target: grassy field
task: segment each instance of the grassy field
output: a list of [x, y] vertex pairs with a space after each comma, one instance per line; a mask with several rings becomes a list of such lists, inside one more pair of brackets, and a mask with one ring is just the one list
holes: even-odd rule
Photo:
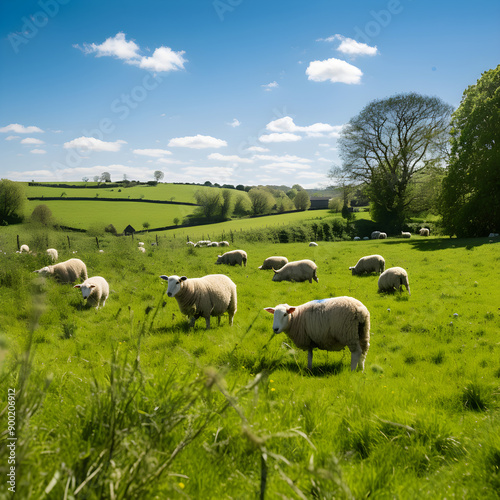
[[[60, 250], [60, 261], [76, 255], [86, 262], [90, 275], [102, 275], [110, 282], [111, 296], [102, 310], [83, 308], [79, 291], [31, 273], [47, 263], [44, 255], [0, 255], [0, 333], [3, 337], [1, 397], [5, 402], [8, 387], [17, 388], [17, 493], [23, 498], [254, 498], [265, 489], [266, 498], [497, 498], [500, 487], [500, 345], [497, 338], [500, 324], [498, 284], [490, 272], [499, 265], [498, 244], [484, 239], [466, 240], [431, 238], [394, 239], [356, 242], [326, 242], [311, 248], [304, 244], [248, 244], [235, 233], [234, 248], [243, 248], [249, 255], [248, 267], [215, 266], [218, 248], [186, 248], [182, 238], [159, 232], [159, 244], [141, 255], [133, 239], [102, 237], [99, 254], [93, 237], [71, 234], [71, 250], [62, 232], [37, 235]], [[272, 316], [262, 308], [286, 302], [294, 306], [310, 300], [345, 295], [360, 299], [371, 313], [371, 344], [364, 373], [349, 371], [350, 353], [315, 351], [312, 372], [307, 371], [307, 353], [297, 350], [285, 335], [272, 336]], [[228, 275], [238, 286], [238, 308], [232, 328], [225, 319], [206, 332], [201, 318], [191, 331], [175, 300], [167, 298], [160, 274], [195, 276], [221, 272]], [[400, 266], [408, 270], [412, 294], [377, 294], [377, 275], [354, 277], [348, 270], [362, 255], [383, 254], [387, 267]], [[310, 258], [317, 262], [319, 283], [272, 283], [271, 273], [256, 269], [269, 255], [284, 255], [290, 260]], [[6, 481], [0, 483], [0, 495], [6, 492]], [[6, 462], [1, 461], [0, 472], [6, 474]], [[0, 248], [6, 247], [1, 233]]]

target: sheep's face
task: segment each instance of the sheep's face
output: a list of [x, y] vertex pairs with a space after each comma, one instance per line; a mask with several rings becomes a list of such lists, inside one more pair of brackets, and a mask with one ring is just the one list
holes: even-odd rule
[[184, 276], [180, 277], [175, 275], [169, 276], [161, 275], [160, 277], [168, 282], [167, 295], [169, 297], [173, 297], [180, 291], [183, 281], [187, 280], [187, 277]]
[[38, 273], [42, 275], [45, 275], [50, 274], [50, 270], [48, 266], [44, 267], [39, 270], [38, 270], [34, 272]]
[[74, 288], [78, 288], [81, 290], [83, 299], [87, 299], [89, 297], [92, 292], [92, 291], [96, 286], [95, 284], [91, 284], [85, 285], [86, 284], [82, 284], [80, 285], [75, 285]]
[[295, 311], [295, 307], [291, 307], [287, 304], [281, 304], [273, 308], [265, 308], [266, 311], [274, 315], [273, 328], [273, 333], [277, 334], [287, 330], [290, 320], [291, 314]]

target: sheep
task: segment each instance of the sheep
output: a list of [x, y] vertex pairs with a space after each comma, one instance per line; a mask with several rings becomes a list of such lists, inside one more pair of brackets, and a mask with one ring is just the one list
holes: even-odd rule
[[309, 247], [316, 247], [319, 245], [315, 242], [310, 242], [309, 245]]
[[352, 239], [355, 241], [359, 241], [362, 239], [358, 236], [356, 236]]
[[20, 250], [16, 253], [29, 253], [30, 251], [29, 246], [25, 244], [24, 244], [20, 246]]
[[83, 299], [87, 299], [87, 303], [91, 305], [95, 305], [98, 310], [100, 302], [102, 300], [102, 307], [104, 307], [106, 301], [109, 295], [109, 286], [107, 282], [103, 277], [99, 276], [94, 276], [87, 279], [81, 284], [74, 285], [73, 288], [77, 288], [81, 290]]
[[369, 240], [370, 238], [366, 236], [362, 238], [364, 239], [362, 240]]
[[312, 370], [313, 349], [317, 348], [329, 351], [339, 351], [348, 346], [351, 353], [351, 372], [357, 368], [364, 372], [364, 363], [370, 344], [370, 314], [367, 308], [358, 300], [351, 297], [343, 296], [342, 297], [314, 300], [298, 306], [292, 307], [287, 304], [281, 304], [273, 308], [265, 308], [266, 311], [274, 315], [273, 330], [275, 334], [285, 332], [299, 349], [308, 350], [308, 369]]
[[419, 235], [421, 236], [425, 236], [425, 237], [429, 236], [430, 232], [428, 228], [421, 228], [419, 231]]
[[143, 253], [146, 253], [146, 249], [143, 247], [138, 247], [138, 250]]
[[411, 233], [409, 232], [405, 232], [401, 231], [401, 236], [404, 238], [411, 238]]
[[407, 290], [409, 295], [411, 295], [408, 277], [406, 270], [400, 267], [393, 267], [388, 269], [380, 275], [378, 282], [379, 292], [399, 290], [401, 291], [403, 284]]
[[140, 241], [138, 242], [138, 246], [143, 247], [144, 247], [144, 242]]
[[176, 275], [167, 276], [162, 274], [160, 278], [168, 281], [167, 296], [174, 297], [177, 301], [181, 312], [190, 318], [190, 327], [194, 327], [195, 320], [200, 317], [204, 317], [206, 322], [206, 329], [210, 329], [210, 317], [215, 315], [218, 319], [218, 325], [220, 325], [220, 316], [227, 312], [229, 316], [229, 323], [232, 327], [235, 313], [237, 309], [237, 299], [236, 286], [232, 280], [225, 275], [218, 274], [204, 276], [200, 278], [191, 278], [189, 279], [185, 276], [180, 277]]
[[371, 239], [378, 239], [379, 237], [381, 232], [379, 231], [373, 231], [371, 234]]
[[490, 233], [488, 237], [490, 238], [494, 238], [499, 237], [499, 233]]
[[195, 245], [193, 242], [189, 241], [187, 241], [186, 244], [194, 247]]
[[57, 250], [53, 248], [50, 248], [46, 250], [46, 252], [48, 256], [52, 261], [52, 262], [56, 262], [58, 259], [58, 252]]
[[258, 269], [263, 270], [268, 270], [273, 269], [278, 270], [288, 263], [288, 259], [286, 257], [280, 256], [273, 256], [265, 259], [262, 265], [258, 267]]
[[384, 258], [380, 255], [375, 254], [375, 255], [366, 256], [359, 259], [357, 263], [354, 267], [348, 267], [352, 271], [352, 275], [359, 275], [365, 273], [370, 273], [375, 272], [380, 273], [384, 272], [385, 266], [385, 262]]
[[278, 282], [286, 280], [287, 281], [291, 281], [302, 282], [308, 280], [311, 284], [313, 279], [317, 282], [319, 282], [316, 272], [317, 270], [317, 266], [313, 261], [306, 259], [302, 260], [289, 262], [279, 270], [273, 269], [274, 273], [272, 280]]
[[219, 243], [217, 242], [212, 242], [207, 246], [214, 247], [218, 247], [219, 245]]
[[220, 241], [219, 244], [219, 246], [225, 247], [229, 247], [229, 242], [224, 240], [225, 241]]
[[247, 255], [245, 251], [241, 250], [234, 250], [225, 253], [222, 255], [218, 255], [217, 260], [215, 264], [227, 264], [233, 266], [237, 264], [246, 267], [247, 261]]
[[379, 235], [378, 239], [387, 239], [387, 234], [385, 232], [381, 232]]
[[74, 282], [79, 278], [88, 279], [87, 269], [85, 263], [79, 259], [74, 258], [52, 265], [44, 267], [34, 272], [44, 275], [54, 275], [61, 283], [70, 283]]

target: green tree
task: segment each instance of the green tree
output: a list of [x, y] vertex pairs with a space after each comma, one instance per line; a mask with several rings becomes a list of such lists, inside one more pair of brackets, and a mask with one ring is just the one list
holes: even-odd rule
[[237, 195], [235, 201], [233, 211], [233, 213], [237, 216], [244, 216], [250, 213], [251, 208], [250, 205], [249, 201], [246, 196], [242, 195]]
[[100, 177], [100, 180], [106, 182], [111, 182], [111, 177], [109, 172], [103, 172]]
[[0, 217], [4, 218], [4, 219], [12, 217], [16, 215], [21, 215], [26, 199], [23, 186], [22, 184], [6, 179], [0, 179]]
[[203, 189], [195, 192], [194, 195], [196, 202], [200, 207], [201, 214], [205, 217], [210, 219], [219, 216], [220, 214], [221, 198], [222, 200], [221, 191], [218, 189]]
[[221, 209], [221, 218], [225, 220], [226, 219], [230, 217], [231, 213], [231, 211], [232, 191], [228, 189], [223, 189], [221, 194], [222, 198]]
[[158, 182], [164, 178], [164, 173], [162, 171], [156, 170], [154, 173], [154, 178], [156, 182]]
[[449, 125], [452, 107], [436, 97], [431, 97], [413, 93], [408, 93], [370, 102], [357, 116], [351, 119], [343, 129], [339, 141], [340, 155], [342, 159], [341, 173], [354, 184], [366, 183], [372, 206], [372, 218], [391, 231], [399, 229], [407, 216], [407, 208], [411, 201], [411, 192], [408, 188], [414, 175], [430, 167], [441, 164], [446, 155]]
[[142, 225], [143, 229], [148, 230], [150, 226], [150, 223], [146, 221], [147, 222], [143, 222]]
[[263, 188], [253, 188], [249, 190], [248, 195], [250, 199], [251, 207], [252, 211], [254, 215], [258, 215], [270, 213], [272, 209], [276, 202], [272, 194], [267, 190]]
[[476, 84], [468, 87], [464, 92], [460, 105], [452, 116], [451, 143], [451, 154], [446, 176], [443, 180], [440, 208], [444, 230], [447, 234], [461, 236], [483, 236], [500, 230], [500, 65], [484, 73]]
[[44, 204], [40, 204], [35, 207], [31, 215], [31, 220], [36, 223], [46, 226], [50, 224], [52, 219], [52, 213], [49, 207]]
[[306, 190], [302, 190], [298, 192], [293, 201], [297, 210], [303, 210], [303, 211], [307, 210], [310, 206], [311, 205], [310, 198]]

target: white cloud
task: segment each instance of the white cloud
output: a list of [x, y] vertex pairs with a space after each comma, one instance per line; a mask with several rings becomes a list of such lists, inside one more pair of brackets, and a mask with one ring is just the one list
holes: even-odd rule
[[311, 160], [293, 155], [254, 155], [254, 159], [276, 162], [291, 162], [306, 163], [310, 163]]
[[229, 183], [231, 182], [233, 177], [234, 169], [230, 167], [193, 167], [187, 167], [182, 169], [184, 174], [199, 182], [203, 179], [209, 180], [212, 182], [216, 182], [220, 184]]
[[71, 141], [64, 143], [63, 147], [66, 149], [77, 149], [85, 151], [105, 152], [116, 152], [120, 150], [122, 144], [126, 144], [126, 141], [120, 140], [113, 142], [106, 142], [92, 137], [88, 137], [82, 136]]
[[172, 154], [170, 151], [162, 149], [134, 149], [133, 152], [134, 154], [156, 158], [158, 158], [162, 157], [166, 155], [170, 155]]
[[267, 148], [262, 147], [258, 146], [252, 146], [248, 148], [247, 147], [246, 151], [253, 152], [268, 152], [271, 151]]
[[38, 145], [44, 144], [44, 141], [34, 138], [25, 138], [20, 141], [21, 144], [25, 144]]
[[6, 126], [1, 128], [0, 127], [0, 132], [5, 133], [11, 132], [20, 134], [37, 133], [43, 133], [44, 131], [38, 127], [34, 126], [30, 126], [26, 127], [22, 125], [18, 124], [10, 124]]
[[308, 79], [317, 82], [329, 81], [333, 83], [359, 84], [363, 74], [360, 69], [344, 61], [334, 58], [330, 58], [330, 59], [319, 61], [318, 60], [310, 62], [306, 72]]
[[30, 151], [30, 153], [35, 154], [46, 154], [46, 151], [42, 149], [34, 149]]
[[8, 136], [4, 139], [8, 141], [20, 139], [20, 136], [17, 136], [12, 135]]
[[208, 159], [220, 161], [223, 161], [239, 163], [253, 163], [253, 160], [248, 158], [242, 158], [236, 155], [223, 155], [219, 153], [213, 153], [209, 155], [208, 154]]
[[232, 122], [228, 123], [228, 125], [234, 128], [240, 126], [241, 124], [241, 123], [238, 119], [234, 118]]
[[74, 47], [80, 49], [86, 54], [94, 54], [98, 57], [108, 56], [123, 60], [127, 63], [144, 69], [158, 72], [173, 71], [184, 69], [184, 63], [188, 61], [183, 57], [184, 51], [175, 52], [170, 47], [162, 46], [154, 50], [153, 55], [148, 57], [140, 54], [140, 47], [133, 41], [127, 41], [126, 36], [123, 32], [119, 32], [113, 37], [108, 38], [101, 44], [89, 43], [83, 43], [83, 48], [78, 45], [74, 45]]
[[277, 162], [273, 163], [269, 163], [258, 168], [260, 169], [267, 170], [276, 171], [280, 173], [293, 173], [299, 171], [305, 170], [310, 171], [311, 166], [306, 164], [293, 162]]
[[298, 135], [290, 133], [271, 133], [273, 134], [263, 135], [259, 137], [259, 141], [264, 143], [287, 142], [293, 142], [300, 141], [302, 138]]
[[227, 146], [227, 142], [210, 136], [205, 136], [199, 134], [195, 136], [188, 136], [184, 137], [174, 138], [170, 140], [168, 146], [171, 147], [182, 147], [195, 149], [214, 148], [218, 148]]
[[324, 39], [319, 39], [316, 41], [334, 42], [332, 41], [340, 40], [341, 42], [337, 50], [338, 51], [347, 55], [354, 57], [360, 55], [374, 56], [378, 54], [378, 50], [376, 46], [372, 47], [364, 43], [358, 42], [356, 40], [337, 34]]
[[272, 82], [268, 84], [262, 85], [260, 86], [263, 87], [265, 91], [270, 91], [275, 88], [278, 88], [279, 86], [279, 84], [275, 81]]
[[182, 160], [177, 160], [169, 158], [159, 158], [156, 162], [156, 163], [171, 164], [187, 165], [191, 163], [190, 162], [180, 161]]
[[308, 126], [297, 126], [291, 117], [287, 116], [282, 118], [272, 121], [266, 125], [266, 129], [272, 132], [284, 133], [288, 132], [289, 133], [305, 132], [309, 137], [322, 137], [324, 133], [334, 133], [340, 130], [341, 126], [333, 126], [329, 124], [319, 122]]

